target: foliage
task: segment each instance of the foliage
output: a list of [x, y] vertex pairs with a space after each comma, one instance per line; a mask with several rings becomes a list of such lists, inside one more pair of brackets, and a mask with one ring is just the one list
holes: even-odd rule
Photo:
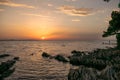
[[[116, 35], [117, 43], [117, 48], [119, 48], [120, 50], [120, 11], [119, 9], [119, 11], [113, 11], [111, 15], [111, 19], [112, 18], [109, 22], [109, 25], [107, 31], [104, 31], [103, 37], [107, 37], [112, 35]], [[109, 2], [111, 0], [105, 0], [103, 1]], [[119, 2], [118, 7], [120, 9], [120, 3]]]
[[109, 21], [109, 26], [107, 30], [108, 31], [104, 31], [103, 37], [107, 37], [108, 36], [117, 34], [120, 30], [120, 11], [113, 11], [111, 15], [112, 20]]

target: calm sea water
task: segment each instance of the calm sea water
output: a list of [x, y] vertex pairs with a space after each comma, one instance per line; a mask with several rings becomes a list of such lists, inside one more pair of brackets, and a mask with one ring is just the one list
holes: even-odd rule
[[[72, 50], [90, 51], [95, 49], [98, 48], [105, 48], [107, 46], [111, 46], [109, 45], [103, 45], [102, 42], [98, 41], [0, 41], [0, 54], [8, 54], [12, 55], [12, 56], [7, 58], [1, 59], [0, 58], [0, 62], [12, 59], [13, 55], [14, 56], [19, 56], [20, 57], [20, 61], [17, 62], [14, 67], [16, 67], [16, 68], [15, 72], [9, 77], [5, 79], [8, 80], [67, 80], [67, 76], [69, 72], [69, 70], [71, 66], [70, 64], [65, 64], [61, 62], [59, 62], [53, 59], [45, 59], [41, 56], [42, 52], [46, 52], [52, 55], [55, 55], [60, 54], [66, 56], [70, 55]], [[34, 55], [31, 55], [32, 54]]]

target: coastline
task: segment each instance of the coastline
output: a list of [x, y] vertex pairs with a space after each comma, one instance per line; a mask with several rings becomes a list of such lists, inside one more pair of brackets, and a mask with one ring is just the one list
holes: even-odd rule
[[110, 48], [106, 49], [97, 49], [90, 52], [77, 51], [75, 50], [71, 52], [72, 55], [67, 57], [60, 55], [57, 58], [55, 57], [59, 55], [53, 56], [52, 56], [47, 53], [44, 53], [46, 54], [41, 56], [52, 59], [55, 58], [55, 60], [57, 60], [61, 62], [66, 63], [66, 62], [72, 65], [78, 66], [80, 68], [74, 69], [70, 68], [68, 75], [68, 80], [119, 80], [120, 78], [120, 50], [118, 49], [113, 48]]
[[[59, 80], [65, 79], [66, 80], [118, 80], [120, 79], [119, 76], [120, 71], [119, 67], [120, 57], [120, 50], [114, 48], [110, 48], [104, 49], [98, 48], [91, 51], [82, 50], [74, 50], [74, 46], [70, 49], [69, 49], [66, 47], [71, 45], [63, 45], [62, 41], [60, 44], [56, 44], [59, 46], [58, 48], [63, 51], [64, 51], [64, 48], [70, 52], [71, 51], [71, 55], [69, 52], [69, 55], [65, 55], [58, 50], [60, 52], [57, 52], [57, 50], [52, 50], [57, 54], [53, 54], [45, 49], [45, 50], [39, 48], [41, 47], [37, 46], [32, 46], [32, 48], [27, 47], [26, 49], [26, 46], [18, 47], [18, 50], [23, 50], [22, 51], [26, 50], [28, 52], [22, 52], [25, 56], [21, 56], [21, 52], [20, 55], [19, 52], [20, 51], [16, 52], [17, 51], [13, 52], [13, 56], [18, 56], [20, 57], [20, 61], [17, 59], [19, 58], [14, 58], [18, 60], [17, 64], [20, 62], [24, 62], [29, 63], [30, 67], [32, 64], [30, 62], [32, 61], [29, 61], [31, 58], [38, 61], [38, 65], [34, 65], [39, 67], [36, 70], [33, 66], [32, 70], [33, 69], [39, 72], [38, 70], [39, 69], [41, 68], [41, 70], [43, 69], [43, 72], [45, 72], [44, 70], [49, 70], [49, 67], [56, 68], [51, 71], [55, 73], [54, 74], [58, 73], [58, 74], [62, 74], [60, 77], [57, 76], [55, 77], [51, 75], [49, 75], [49, 77], [46, 75], [43, 77], [40, 76], [42, 75], [38, 75], [34, 77], [34, 80], [36, 79], [37, 80], [42, 79], [47, 80], [50, 76], [51, 77], [53, 78], [50, 80], [58, 80], [57, 78], [59, 78]], [[57, 72], [56, 70], [60, 68], [61, 67], [63, 67], [67, 64], [65, 64], [66, 62], [69, 66], [70, 64], [69, 69], [67, 66], [67, 70], [66, 68], [61, 69], [64, 71], [65, 71], [65, 69], [67, 73], [63, 74], [60, 72], [59, 71], [59, 69]], [[22, 77], [24, 78], [24, 76], [15, 76], [14, 74], [17, 74], [15, 69], [15, 73], [11, 76], [9, 76], [13, 78], [10, 80], [18, 79]], [[52, 65], [48, 63], [54, 63], [54, 60], [57, 64], [58, 65], [47, 66], [46, 64]], [[20, 63], [20, 65], [17, 65], [16, 64], [16, 68], [22, 67], [20, 68], [25, 69], [21, 66], [22, 64]], [[48, 53], [44, 53], [47, 55], [42, 56], [43, 51], [49, 52]], [[31, 76], [29, 76], [25, 78], [30, 80]], [[41, 67], [39, 65], [40, 65], [40, 64], [44, 65], [44, 68]], [[28, 46], [29, 46], [33, 45], [33, 43], [30, 45], [28, 42], [27, 45]], [[2, 48], [7, 50], [8, 49], [12, 47], [7, 47], [9, 48]], [[52, 45], [53, 49], [54, 47], [55, 49], [56, 45]], [[9, 55], [7, 55], [2, 55], [2, 57], [5, 57]], [[18, 55], [14, 55], [14, 54], [15, 52], [18, 53]], [[41, 63], [44, 61], [46, 61], [45, 64], [43, 64]], [[35, 49], [36, 49], [37, 47], [36, 54], [34, 50]], [[32, 52], [28, 51], [30, 48], [30, 50], [32, 49]], [[26, 60], [27, 57], [28, 59], [29, 62], [28, 62]], [[40, 57], [43, 56], [44, 58], [44, 59]], [[21, 43], [25, 45], [26, 43]], [[15, 45], [12, 49], [16, 47]], [[26, 67], [27, 68], [29, 69], [29, 66]], [[85, 45], [85, 47], [89, 47], [87, 46]], [[13, 77], [14, 75], [15, 77], [14, 79]], [[12, 46], [11, 44], [8, 45]], [[51, 48], [50, 44], [49, 47]], [[19, 46], [18, 43], [17, 46]], [[24, 57], [25, 61], [23, 59]], [[30, 72], [30, 70], [27, 71]], [[71, 50], [72, 49], [73, 49], [73, 51]], [[5, 53], [4, 51], [3, 53]], [[44, 60], [42, 61], [40, 60]], [[74, 66], [75, 64], [75, 68]], [[45, 74], [47, 73], [43, 73]], [[62, 79], [61, 77], [62, 75]], [[38, 43], [37, 44], [38, 46]], [[51, 59], [53, 60], [50, 60]], [[34, 75], [34, 72], [33, 73]]]

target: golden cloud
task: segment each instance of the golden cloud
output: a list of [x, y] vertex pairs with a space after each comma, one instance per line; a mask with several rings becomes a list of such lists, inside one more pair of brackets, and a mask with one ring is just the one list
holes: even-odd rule
[[27, 13], [22, 13], [22, 15], [25, 15], [38, 17], [48, 17], [50, 16], [46, 16], [39, 14]]
[[79, 22], [81, 20], [77, 19], [73, 19], [72, 21], [75, 22]]
[[28, 8], [32, 8], [30, 9], [36, 8], [34, 6], [30, 6], [25, 4], [21, 4], [15, 3], [10, 0], [0, 0], [0, 5], [8, 6], [13, 7], [19, 7]]
[[62, 12], [69, 15], [74, 16], [83, 16], [92, 15], [94, 13], [92, 8], [76, 8], [72, 6], [64, 6], [57, 8]]

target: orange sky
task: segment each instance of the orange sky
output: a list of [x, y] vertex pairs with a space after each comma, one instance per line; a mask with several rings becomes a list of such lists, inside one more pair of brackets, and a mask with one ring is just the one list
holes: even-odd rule
[[112, 1], [108, 3], [105, 2], [101, 0], [0, 0], [0, 39], [25, 39], [42, 40], [44, 36], [44, 40], [98, 40], [102, 39], [101, 34], [102, 36], [102, 32], [106, 29], [108, 25], [108, 21], [110, 20], [110, 15], [112, 11], [113, 10], [117, 9], [118, 0]]

